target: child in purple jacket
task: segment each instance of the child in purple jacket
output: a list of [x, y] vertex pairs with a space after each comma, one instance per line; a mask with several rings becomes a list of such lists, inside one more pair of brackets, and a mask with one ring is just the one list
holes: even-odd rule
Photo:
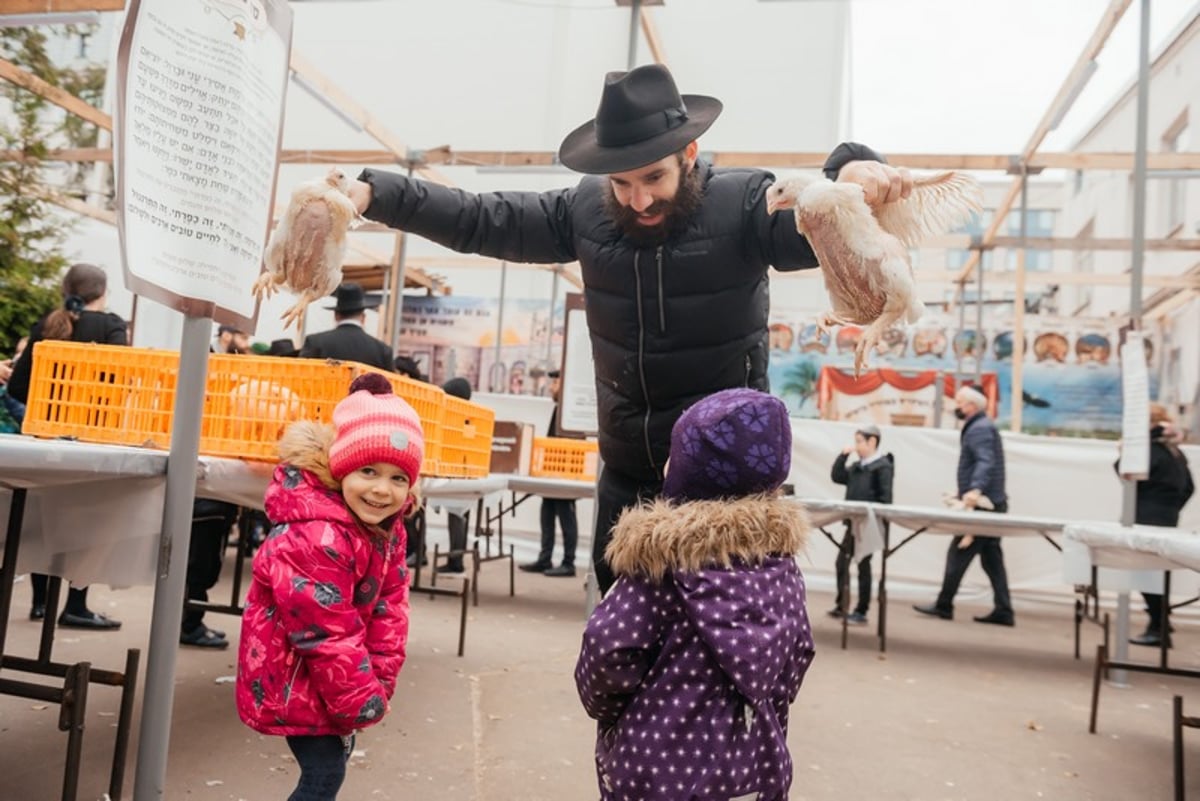
[[596, 760], [601, 797], [606, 801], [724, 799], [786, 800], [793, 772], [786, 741], [788, 712], [814, 654], [803, 580], [792, 556], [804, 546], [810, 526], [802, 508], [778, 494], [790, 468], [791, 432], [785, 405], [773, 396], [747, 388], [720, 392], [691, 406], [674, 425], [663, 498], [650, 505], [625, 511], [616, 526], [606, 555], [619, 579], [588, 621], [574, 677], [587, 714], [598, 721]]

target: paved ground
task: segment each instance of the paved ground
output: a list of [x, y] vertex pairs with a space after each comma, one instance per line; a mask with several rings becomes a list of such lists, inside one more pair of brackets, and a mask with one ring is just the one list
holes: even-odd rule
[[[1141, 801], [1171, 798], [1171, 696], [1183, 693], [1193, 715], [1200, 713], [1194, 682], [1134, 674], [1132, 689], [1103, 688], [1099, 736], [1086, 733], [1092, 663], [1072, 659], [1071, 609], [1065, 603], [1018, 602], [1018, 626], [1008, 630], [974, 624], [969, 617], [986, 609], [963, 604], [954, 623], [920, 618], [908, 608], [914, 598], [892, 590], [889, 653], [881, 657], [869, 629], [852, 629], [849, 650], [839, 650], [840, 628], [823, 612], [832, 605], [827, 576], [812, 569], [810, 598], [819, 652], [793, 713], [790, 742], [796, 766], [792, 801], [875, 799], [926, 801], [1025, 799]], [[471, 610], [465, 658], [456, 657], [457, 607], [452, 599], [414, 595], [410, 654], [389, 719], [360, 736], [343, 799], [478, 801], [596, 799], [591, 753], [593, 729], [577, 702], [571, 677], [583, 618], [582, 581], [518, 574], [517, 597], [508, 598], [506, 564], [484, 565], [480, 606]], [[293, 786], [296, 768], [282, 740], [258, 735], [238, 723], [230, 684], [219, 681], [233, 674], [235, 652], [180, 652], [169, 769], [169, 799], [283, 799]], [[57, 800], [65, 735], [56, 729], [56, 708], [0, 696], [0, 797], [8, 801]], [[119, 668], [126, 647], [145, 647], [152, 591], [93, 589], [94, 606], [126, 622], [120, 633], [61, 632], [54, 655], [64, 661], [89, 658], [99, 666]], [[118, 693], [97, 687], [90, 696], [81, 799], [100, 798], [106, 785]], [[33, 654], [38, 628], [27, 620], [28, 584], [19, 583], [10, 628], [10, 653]], [[1180, 664], [1200, 664], [1200, 624], [1181, 618], [1173, 658]], [[1200, 733], [1190, 734], [1189, 791], [1200, 794]], [[236, 634], [236, 619], [212, 615], [210, 624]], [[1099, 630], [1085, 629], [1085, 653], [1093, 652]], [[125, 798], [131, 797], [132, 760]]]

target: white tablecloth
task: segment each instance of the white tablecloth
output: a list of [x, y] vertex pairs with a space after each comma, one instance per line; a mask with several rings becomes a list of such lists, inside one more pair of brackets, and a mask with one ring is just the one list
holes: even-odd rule
[[534, 477], [523, 475], [506, 475], [507, 488], [513, 492], [537, 495], [545, 498], [574, 500], [594, 497], [596, 487], [594, 482], [557, 478]]
[[[59, 440], [42, 440], [16, 435], [0, 435], [0, 487], [26, 489], [27, 495], [18, 572], [47, 572], [65, 577], [81, 585], [100, 581], [120, 585], [153, 583], [165, 487], [166, 453], [142, 449]], [[0, 543], [4, 542], [12, 495], [0, 490]]]
[[797, 499], [805, 508], [812, 524], [817, 527], [825, 527], [848, 519], [852, 522], [855, 539], [854, 561], [857, 562], [866, 556], [883, 549], [884, 545], [883, 529], [876, 511], [881, 505], [858, 501], [841, 501], [818, 499]]
[[880, 518], [900, 527], [913, 531], [924, 528], [928, 533], [955, 535], [1004, 536], [1053, 536], [1061, 533], [1067, 521], [1058, 519], [1022, 516], [978, 511], [967, 511], [898, 505], [875, 505], [875, 510]]
[[1066, 522], [1061, 520], [981, 512], [849, 501], [834, 501], [815, 499], [798, 499], [807, 510], [814, 525], [825, 526], [848, 518], [856, 524], [855, 561], [884, 547], [883, 522], [912, 531], [923, 529], [928, 533], [950, 535], [968, 534], [990, 536], [1053, 536], [1061, 533]]
[[1087, 547], [1092, 564], [1112, 569], [1161, 571], [1182, 569], [1200, 572], [1200, 532], [1150, 526], [1126, 527], [1110, 523], [1089, 522], [1068, 525], [1065, 530], [1066, 539]]

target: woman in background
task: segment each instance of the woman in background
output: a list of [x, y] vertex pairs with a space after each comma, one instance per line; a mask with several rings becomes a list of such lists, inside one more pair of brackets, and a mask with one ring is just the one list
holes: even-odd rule
[[[9, 394], [22, 404], [27, 404], [34, 346], [41, 340], [64, 340], [128, 346], [126, 322], [119, 316], [105, 310], [107, 299], [107, 276], [101, 268], [91, 264], [77, 263], [68, 268], [62, 282], [63, 305], [49, 314], [33, 326], [28, 338], [28, 345], [14, 363], [7, 387]], [[65, 609], [58, 619], [58, 626], [97, 629], [118, 629], [121, 623], [87, 608], [87, 588], [71, 587], [69, 591]], [[47, 576], [34, 573], [32, 579], [33, 597], [30, 614], [30, 620], [41, 620], [46, 613]]]
[[[1177, 527], [1180, 512], [1194, 492], [1194, 486], [1186, 458], [1179, 448], [1182, 436], [1166, 407], [1157, 403], [1150, 403], [1150, 464], [1148, 477], [1137, 482], [1135, 524], [1169, 527]], [[1164, 635], [1169, 640], [1169, 623], [1163, 616], [1163, 595], [1143, 592], [1149, 618], [1147, 629], [1140, 635], [1129, 640], [1131, 644], [1160, 647]]]

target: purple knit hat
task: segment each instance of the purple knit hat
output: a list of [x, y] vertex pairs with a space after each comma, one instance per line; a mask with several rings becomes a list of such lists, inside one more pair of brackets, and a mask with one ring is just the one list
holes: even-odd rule
[[775, 490], [786, 480], [790, 470], [792, 437], [789, 418], [784, 403], [772, 395], [750, 389], [730, 389], [707, 397], [687, 409], [673, 426], [669, 465], [662, 492], [664, 497], [677, 501], [689, 501], [739, 497]]

